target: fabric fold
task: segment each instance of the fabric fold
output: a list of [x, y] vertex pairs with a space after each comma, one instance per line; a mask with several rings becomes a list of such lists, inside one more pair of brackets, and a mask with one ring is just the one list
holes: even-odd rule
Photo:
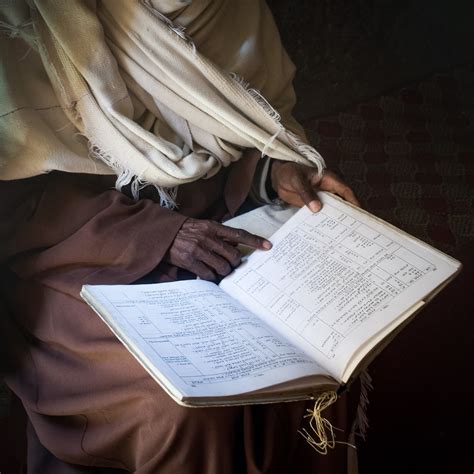
[[[164, 190], [214, 175], [223, 167], [240, 158], [244, 148], [255, 148], [273, 158], [298, 162], [323, 169], [324, 162], [320, 155], [306, 143], [303, 131], [290, 114], [295, 100], [291, 83], [295, 69], [283, 48], [269, 9], [263, 1], [197, 0], [176, 4], [170, 1], [106, 0], [99, 2], [80, 0], [69, 0], [66, 9], [60, 0], [34, 0], [29, 10], [22, 1], [10, 2], [2, 10], [2, 24], [9, 37], [2, 36], [2, 51], [14, 46], [15, 53], [2, 52], [4, 66], [1, 71], [1, 80], [8, 85], [0, 100], [0, 179], [18, 179], [56, 170], [97, 174], [117, 174], [119, 187], [137, 180]], [[162, 204], [173, 207], [172, 192], [163, 192]], [[52, 123], [43, 138], [39, 132], [48, 122]], [[19, 59], [19, 50], [31, 58], [27, 61]], [[137, 121], [137, 111], [141, 117], [147, 113], [147, 120]], [[37, 94], [27, 94], [34, 83]], [[26, 44], [33, 31], [34, 43]], [[40, 102], [48, 97], [46, 109]]]

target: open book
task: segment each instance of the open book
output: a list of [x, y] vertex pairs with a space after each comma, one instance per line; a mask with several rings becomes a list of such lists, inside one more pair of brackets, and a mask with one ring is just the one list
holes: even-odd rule
[[198, 280], [146, 285], [84, 286], [81, 295], [166, 392], [179, 403], [188, 406], [211, 406], [310, 399], [322, 391], [339, 389], [356, 376], [397, 333], [417, 311], [460, 271], [461, 263], [368, 213], [353, 206], [328, 193], [319, 193], [324, 208], [314, 215], [305, 206], [283, 224], [271, 238], [274, 247], [269, 251], [255, 251], [232, 273], [218, 284]]

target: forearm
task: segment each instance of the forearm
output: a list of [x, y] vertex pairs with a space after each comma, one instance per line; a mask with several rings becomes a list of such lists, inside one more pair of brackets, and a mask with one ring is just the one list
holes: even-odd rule
[[14, 243], [6, 242], [9, 249], [9, 267], [21, 278], [35, 280], [64, 292], [71, 292], [76, 295], [83, 283], [101, 284], [131, 283], [151, 271], [160, 263], [186, 218], [178, 213], [164, 208], [150, 200], [134, 201], [115, 190], [84, 186], [81, 177], [59, 175], [49, 177], [42, 191], [35, 190], [33, 199], [31, 190], [24, 188], [25, 198], [31, 201], [27, 208], [17, 209], [23, 214], [15, 221]]

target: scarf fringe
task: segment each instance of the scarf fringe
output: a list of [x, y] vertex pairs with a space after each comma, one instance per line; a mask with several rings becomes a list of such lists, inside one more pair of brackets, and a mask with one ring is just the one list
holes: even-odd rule
[[35, 36], [34, 31], [34, 22], [30, 19], [25, 21], [18, 25], [13, 25], [6, 22], [0, 20], [0, 32], [12, 39], [20, 37], [24, 39], [33, 40]]
[[[236, 73], [230, 71], [229, 75], [234, 82], [246, 91], [246, 92], [280, 128], [277, 131], [269, 140], [262, 149], [262, 157], [266, 156], [268, 150], [281, 132], [285, 132], [291, 144], [295, 150], [311, 162], [315, 164], [319, 175], [322, 176], [326, 165], [322, 156], [311, 146], [303, 141], [299, 136], [285, 128], [281, 123], [281, 115], [262, 94], [259, 90], [251, 87], [250, 83]], [[196, 47], [191, 37], [185, 34], [185, 28], [180, 25], [176, 25], [165, 15], [152, 6], [150, 0], [141, 0], [142, 4], [155, 16], [166, 24], [172, 32], [173, 32], [192, 48], [194, 56], [196, 53]], [[164, 192], [163, 188], [157, 187], [161, 200], [162, 192], [164, 202], [174, 201], [176, 193]]]
[[280, 125], [280, 128], [269, 140], [262, 149], [262, 157], [266, 155], [272, 144], [281, 132], [285, 132], [291, 144], [295, 150], [310, 161], [315, 164], [319, 174], [321, 177], [326, 166], [324, 159], [313, 147], [306, 143], [297, 135], [284, 127], [281, 123], [281, 116], [278, 112], [265, 98], [257, 89], [250, 87], [250, 84], [237, 74], [231, 71], [229, 74], [234, 83], [243, 88], [276, 124]]
[[141, 0], [141, 3], [155, 16], [167, 25], [171, 31], [181, 38], [183, 41], [191, 47], [194, 55], [196, 54], [196, 47], [191, 37], [185, 33], [185, 27], [176, 24], [165, 15], [159, 11], [151, 4], [150, 0]]
[[[295, 134], [284, 127], [281, 123], [281, 115], [257, 89], [253, 88], [241, 77], [234, 73], [229, 73], [232, 80], [241, 87], [274, 123], [279, 127], [264, 145], [262, 149], [262, 156], [267, 155], [275, 141], [281, 133], [285, 132], [290, 146], [298, 153], [316, 166], [318, 174], [322, 175], [325, 164], [323, 159], [319, 153]], [[138, 199], [139, 191], [150, 184], [156, 188], [159, 195], [161, 205], [171, 209], [176, 208], [176, 199], [177, 191], [176, 187], [169, 189], [143, 181], [140, 176], [134, 175], [130, 169], [125, 168], [112, 156], [94, 143], [89, 145], [89, 156], [100, 160], [108, 165], [117, 174], [116, 189], [121, 190], [125, 185], [130, 185], [131, 192], [134, 199]], [[196, 47], [193, 41], [185, 32], [185, 28], [176, 24], [153, 6], [150, 0], [139, 0], [150, 13], [166, 25], [173, 34], [180, 38], [179, 41], [192, 49], [194, 56], [196, 53]], [[30, 43], [36, 44], [36, 35], [34, 29], [34, 23], [31, 19], [17, 25], [12, 25], [0, 20], [0, 32], [12, 38], [20, 36]], [[71, 104], [67, 109], [73, 119], [78, 119], [75, 104]]]
[[107, 153], [102, 150], [98, 145], [89, 142], [89, 157], [95, 159], [105, 162], [108, 166], [114, 170], [117, 176], [115, 187], [118, 191], [122, 191], [123, 187], [130, 185], [130, 191], [134, 200], [138, 201], [140, 190], [150, 185], [154, 187], [157, 191], [159, 196], [161, 206], [169, 209], [173, 209], [177, 208], [176, 197], [177, 197], [178, 187], [166, 188], [144, 181], [140, 177], [135, 175], [132, 171], [123, 167]]
[[26, 42], [29, 47], [23, 56], [19, 58], [19, 61], [23, 61], [28, 55], [32, 49], [38, 50], [38, 43], [36, 34], [34, 28], [34, 21], [30, 19], [23, 22], [18, 25], [13, 25], [6, 22], [0, 20], [0, 34], [4, 35], [10, 39], [21, 38]]
[[250, 85], [247, 81], [237, 74], [233, 72], [230, 72], [229, 75], [233, 81], [244, 89], [258, 104], [275, 122], [280, 124], [281, 120], [281, 117], [277, 110], [273, 107], [257, 89], [250, 87]]
[[274, 141], [283, 130], [284, 132], [284, 128], [282, 125], [277, 131], [264, 146], [261, 153], [261, 157], [264, 158], [266, 155], [267, 157], [267, 151], [271, 146]]
[[169, 209], [177, 209], [178, 205], [176, 201], [178, 190], [178, 186], [171, 188], [166, 188], [155, 185], [153, 185], [157, 191], [159, 195], [160, 199], [160, 205]]
[[315, 164], [319, 174], [322, 178], [323, 172], [326, 167], [325, 161], [321, 155], [317, 152], [315, 148], [311, 146], [306, 143], [296, 134], [286, 129], [285, 131], [289, 139], [292, 144], [300, 154]]
[[364, 440], [366, 439], [367, 431], [369, 427], [369, 423], [367, 413], [367, 409], [369, 402], [369, 392], [373, 390], [372, 378], [367, 370], [364, 370], [360, 375], [360, 398], [355, 419], [352, 430], [355, 434], [359, 436]]

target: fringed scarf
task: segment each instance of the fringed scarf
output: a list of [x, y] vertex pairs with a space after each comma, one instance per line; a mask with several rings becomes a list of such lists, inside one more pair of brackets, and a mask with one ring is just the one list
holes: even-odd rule
[[276, 26], [266, 3], [258, 0], [67, 0], [13, 0], [2, 3], [0, 22], [1, 85], [0, 98], [0, 179], [7, 180], [29, 177], [55, 170], [78, 173], [117, 174], [117, 188], [129, 183], [135, 195], [144, 184], [157, 186], [163, 206], [173, 207], [176, 188], [181, 184], [213, 176], [221, 168], [240, 158], [244, 148], [256, 148], [269, 157], [301, 163], [323, 169], [324, 161], [314, 149], [305, 143], [304, 133], [290, 114], [295, 101], [292, 83], [294, 68], [282, 46]]

